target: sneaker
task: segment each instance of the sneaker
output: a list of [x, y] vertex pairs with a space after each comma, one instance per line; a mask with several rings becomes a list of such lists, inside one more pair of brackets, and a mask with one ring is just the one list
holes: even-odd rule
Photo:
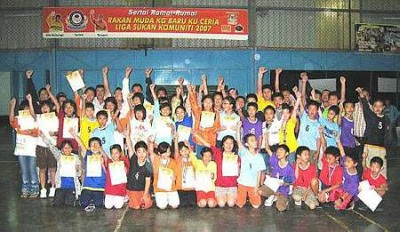
[[272, 196], [268, 197], [269, 198], [265, 200], [264, 205], [267, 207], [271, 207], [276, 200], [276, 198], [273, 194]]
[[48, 189], [45, 188], [41, 189], [40, 194], [40, 198], [43, 199], [47, 197], [47, 190]]
[[297, 206], [301, 206], [302, 205], [302, 201], [301, 200], [299, 201], [294, 201], [295, 205]]
[[50, 188], [49, 197], [52, 198], [56, 195], [55, 194], [56, 188], [52, 187]]
[[85, 206], [85, 211], [88, 212], [93, 212], [95, 209], [95, 205], [93, 204], [89, 204], [86, 208]]
[[36, 193], [31, 193], [29, 196], [29, 198], [35, 198], [39, 197], [39, 192], [34, 192]]
[[22, 193], [20, 197], [25, 199], [29, 197], [29, 194], [27, 193]]

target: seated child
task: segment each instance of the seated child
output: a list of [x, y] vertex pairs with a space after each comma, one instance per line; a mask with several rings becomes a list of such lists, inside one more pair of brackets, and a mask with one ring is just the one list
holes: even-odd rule
[[369, 184], [374, 188], [381, 197], [383, 197], [388, 190], [388, 184], [387, 179], [383, 176], [381, 172], [383, 168], [383, 159], [379, 157], [376, 157], [372, 158], [369, 165], [366, 164], [366, 157], [364, 154], [363, 158], [363, 162], [364, 170], [362, 177], [363, 180], [368, 180]]
[[47, 145], [57, 161], [56, 184], [56, 188], [55, 195], [53, 201], [53, 206], [75, 206], [75, 202], [80, 194], [81, 188], [80, 183], [78, 178], [81, 176], [81, 163], [80, 159], [78, 155], [72, 153], [72, 145], [70, 140], [64, 140], [61, 144], [61, 150], [60, 150], [50, 142], [49, 138], [47, 138], [44, 134], [40, 134], [41, 137], [46, 144]]
[[195, 153], [191, 152], [189, 156], [194, 167], [195, 171], [196, 181], [196, 185], [195, 187], [196, 191], [197, 205], [202, 208], [206, 207], [213, 208], [216, 206], [215, 187], [215, 181], [217, 177], [217, 167], [216, 163], [212, 160], [213, 154], [211, 149], [207, 147], [203, 147], [200, 153], [202, 158], [201, 160], [196, 157]]
[[318, 193], [318, 185], [317, 170], [315, 165], [310, 162], [310, 149], [304, 146], [299, 146], [296, 151], [296, 162], [294, 167], [295, 171], [296, 180], [294, 183], [294, 187], [292, 196], [294, 200], [296, 205], [301, 205], [302, 201], [312, 210], [316, 208], [319, 204], [316, 196]]
[[269, 162], [271, 168], [270, 177], [277, 178], [283, 180], [281, 185], [275, 193], [274, 191], [264, 184], [259, 188], [258, 193], [262, 196], [269, 197], [265, 202], [265, 206], [271, 206], [276, 200], [276, 206], [277, 210], [281, 212], [287, 209], [288, 203], [288, 197], [290, 189], [290, 185], [295, 181], [295, 175], [294, 170], [287, 160], [287, 156], [289, 155], [289, 149], [285, 144], [278, 145], [275, 153], [272, 152], [266, 140], [266, 151], [270, 157]]
[[144, 141], [140, 141], [136, 143], [133, 150], [132, 144], [130, 139], [127, 135], [127, 141], [129, 156], [131, 157], [130, 162], [130, 166], [128, 174], [127, 192], [129, 199], [129, 208], [138, 209], [147, 209], [151, 207], [154, 201], [151, 199], [150, 190], [152, 174], [148, 167], [150, 165], [147, 159], [148, 153], [148, 149], [147, 145]]
[[107, 157], [103, 157], [105, 160], [104, 165], [106, 169], [105, 199], [104, 205], [106, 209], [110, 209], [114, 207], [119, 210], [123, 206], [126, 194], [126, 183], [127, 181], [126, 176], [129, 169], [129, 161], [128, 157], [122, 155], [122, 149], [119, 144], [115, 144], [111, 146], [110, 151], [112, 159], [110, 159]]
[[339, 163], [340, 155], [340, 150], [336, 147], [331, 146], [327, 147], [322, 158], [322, 169], [319, 176], [319, 184], [318, 201], [321, 203], [325, 203], [330, 201], [329, 194], [330, 196], [330, 192], [340, 187], [342, 183], [343, 177], [343, 170]]
[[343, 172], [343, 182], [340, 188], [335, 189], [330, 192], [329, 200], [334, 202], [334, 209], [339, 210], [352, 209], [354, 206], [354, 202], [357, 197], [358, 191], [359, 178], [356, 167], [357, 165], [357, 157], [353, 154], [347, 154], [342, 158], [344, 159], [343, 164], [344, 169]]
[[194, 137], [203, 143], [207, 147], [211, 147], [212, 152], [214, 155], [215, 162], [217, 165], [217, 172], [215, 193], [217, 202], [219, 207], [224, 207], [226, 204], [230, 207], [236, 206], [235, 205], [237, 197], [237, 180], [239, 172], [240, 164], [240, 159], [237, 154], [238, 145], [236, 141], [233, 136], [228, 135], [224, 137], [221, 142], [222, 146], [222, 149], [212, 146], [196, 134], [194, 134]]
[[155, 196], [156, 204], [158, 208], [162, 209], [166, 209], [168, 205], [175, 209], [179, 206], [180, 202], [178, 193], [176, 188], [177, 170], [177, 165], [175, 161], [171, 157], [171, 146], [166, 142], [162, 142], [158, 145], [157, 152], [157, 156], [154, 152], [154, 138], [152, 135], [149, 140], [149, 147], [150, 157], [153, 167], [153, 176], [154, 180], [153, 184]]
[[185, 142], [178, 142], [178, 136], [176, 133], [174, 145], [175, 144], [174, 158], [177, 164], [177, 171], [178, 173], [176, 183], [180, 200], [180, 206], [196, 206], [197, 204], [196, 198], [195, 183], [195, 173], [191, 158], [190, 159], [189, 155], [191, 151], [190, 148], [190, 144]]
[[[362, 178], [364, 181], [367, 180], [372, 188], [382, 197], [383, 197], [388, 190], [388, 184], [387, 179], [383, 176], [381, 172], [383, 168], [383, 159], [379, 157], [375, 157], [370, 160], [370, 164], [368, 166], [366, 161], [367, 157], [363, 153], [363, 173]], [[363, 211], [367, 210], [367, 206], [361, 202], [360, 201], [361, 205], [357, 208]], [[377, 207], [376, 211], [383, 211], [382, 203]]]

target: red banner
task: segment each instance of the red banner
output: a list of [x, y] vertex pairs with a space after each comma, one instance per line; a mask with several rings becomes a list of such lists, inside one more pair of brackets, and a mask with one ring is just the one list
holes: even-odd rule
[[104, 37], [109, 38], [190, 38], [213, 39], [240, 40], [248, 40], [248, 12], [244, 9], [218, 9], [196, 8], [141, 8], [119, 7], [47, 7], [43, 9], [43, 20], [42, 25], [44, 38], [100, 38]]

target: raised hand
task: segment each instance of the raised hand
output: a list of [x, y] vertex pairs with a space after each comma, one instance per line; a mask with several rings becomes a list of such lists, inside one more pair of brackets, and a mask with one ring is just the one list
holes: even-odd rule
[[16, 99], [14, 98], [12, 98], [9, 103], [10, 105], [10, 107], [15, 108], [16, 104]]
[[151, 73], [152, 73], [153, 69], [149, 67], [149, 68], [146, 69], [145, 72], [146, 77], [150, 77]]
[[179, 77], [178, 79], [178, 83], [180, 86], [183, 85], [184, 81], [184, 78], [183, 77]]
[[279, 75], [282, 73], [283, 69], [281, 68], [277, 68], [275, 71], [276, 74]]
[[363, 90], [361, 87], [358, 87], [354, 90], [357, 92], [361, 94]]
[[303, 82], [307, 82], [308, 80], [308, 76], [306, 72], [302, 72], [300, 75], [301, 79]]
[[107, 75], [109, 70], [110, 69], [106, 66], [102, 68], [102, 71], [103, 75]]
[[32, 98], [31, 94], [27, 94], [29, 95], [26, 95], [26, 99], [30, 102], [32, 102]]
[[222, 86], [224, 82], [224, 79], [222, 75], [221, 74], [218, 78], [218, 86]]
[[258, 73], [262, 75], [267, 72], [267, 68], [263, 66], [259, 68]]
[[347, 79], [343, 76], [341, 76], [340, 79], [341, 84], [345, 84], [346, 80]]
[[83, 69], [79, 69], [78, 71], [82, 78], [83, 78], [84, 74], [84, 70]]
[[298, 91], [298, 87], [296, 86], [295, 85], [292, 89], [292, 91], [296, 94]]
[[32, 78], [33, 72], [33, 70], [27, 70], [25, 73], [27, 78], [29, 79]]
[[154, 92], [155, 90], [155, 84], [152, 84], [149, 86], [151, 91]]
[[207, 78], [206, 74], [202, 74], [201, 79], [203, 83], [207, 81]]
[[51, 90], [51, 86], [48, 84], [47, 83], [45, 87], [47, 92], [50, 92]]
[[133, 68], [131, 67], [127, 67], [125, 70], [125, 76], [128, 77], [129, 77], [131, 73], [133, 70]]

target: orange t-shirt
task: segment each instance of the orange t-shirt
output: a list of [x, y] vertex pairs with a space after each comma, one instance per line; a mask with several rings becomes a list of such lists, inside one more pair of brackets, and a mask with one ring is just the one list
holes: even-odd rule
[[187, 160], [190, 162], [183, 163], [183, 160], [181, 156], [177, 156], [179, 157], [175, 157], [175, 161], [177, 165], [177, 171], [176, 186], [177, 190], [185, 190], [189, 191], [190, 190], [194, 190], [194, 188], [190, 189], [183, 188], [183, 172], [185, 167], [188, 168], [192, 168], [194, 175], [194, 168], [192, 164], [193, 163], [189, 161], [191, 160]]
[[[197, 95], [195, 94], [191, 94], [189, 99], [191, 104], [193, 114], [195, 118], [195, 123], [193, 128], [199, 136], [212, 146], [216, 146], [217, 132], [220, 127], [220, 116], [218, 112], [214, 112], [215, 114], [215, 118], [214, 122], [213, 127], [209, 128], [200, 128], [201, 114], [202, 109], [198, 106], [197, 99]], [[196, 137], [193, 137], [193, 139], [196, 144], [203, 145], [205, 145], [198, 141], [197, 141]]]
[[[176, 184], [177, 174], [178, 173], [177, 166], [175, 160], [170, 158], [166, 166], [165, 166], [161, 164], [161, 160], [159, 156], [155, 155], [154, 157], [153, 164], [153, 176], [154, 180], [153, 182], [154, 192], [173, 192], [177, 190]], [[159, 174], [160, 168], [165, 168], [172, 172], [173, 179], [171, 189], [170, 191], [167, 191], [163, 189], [158, 188], [158, 184]]]

